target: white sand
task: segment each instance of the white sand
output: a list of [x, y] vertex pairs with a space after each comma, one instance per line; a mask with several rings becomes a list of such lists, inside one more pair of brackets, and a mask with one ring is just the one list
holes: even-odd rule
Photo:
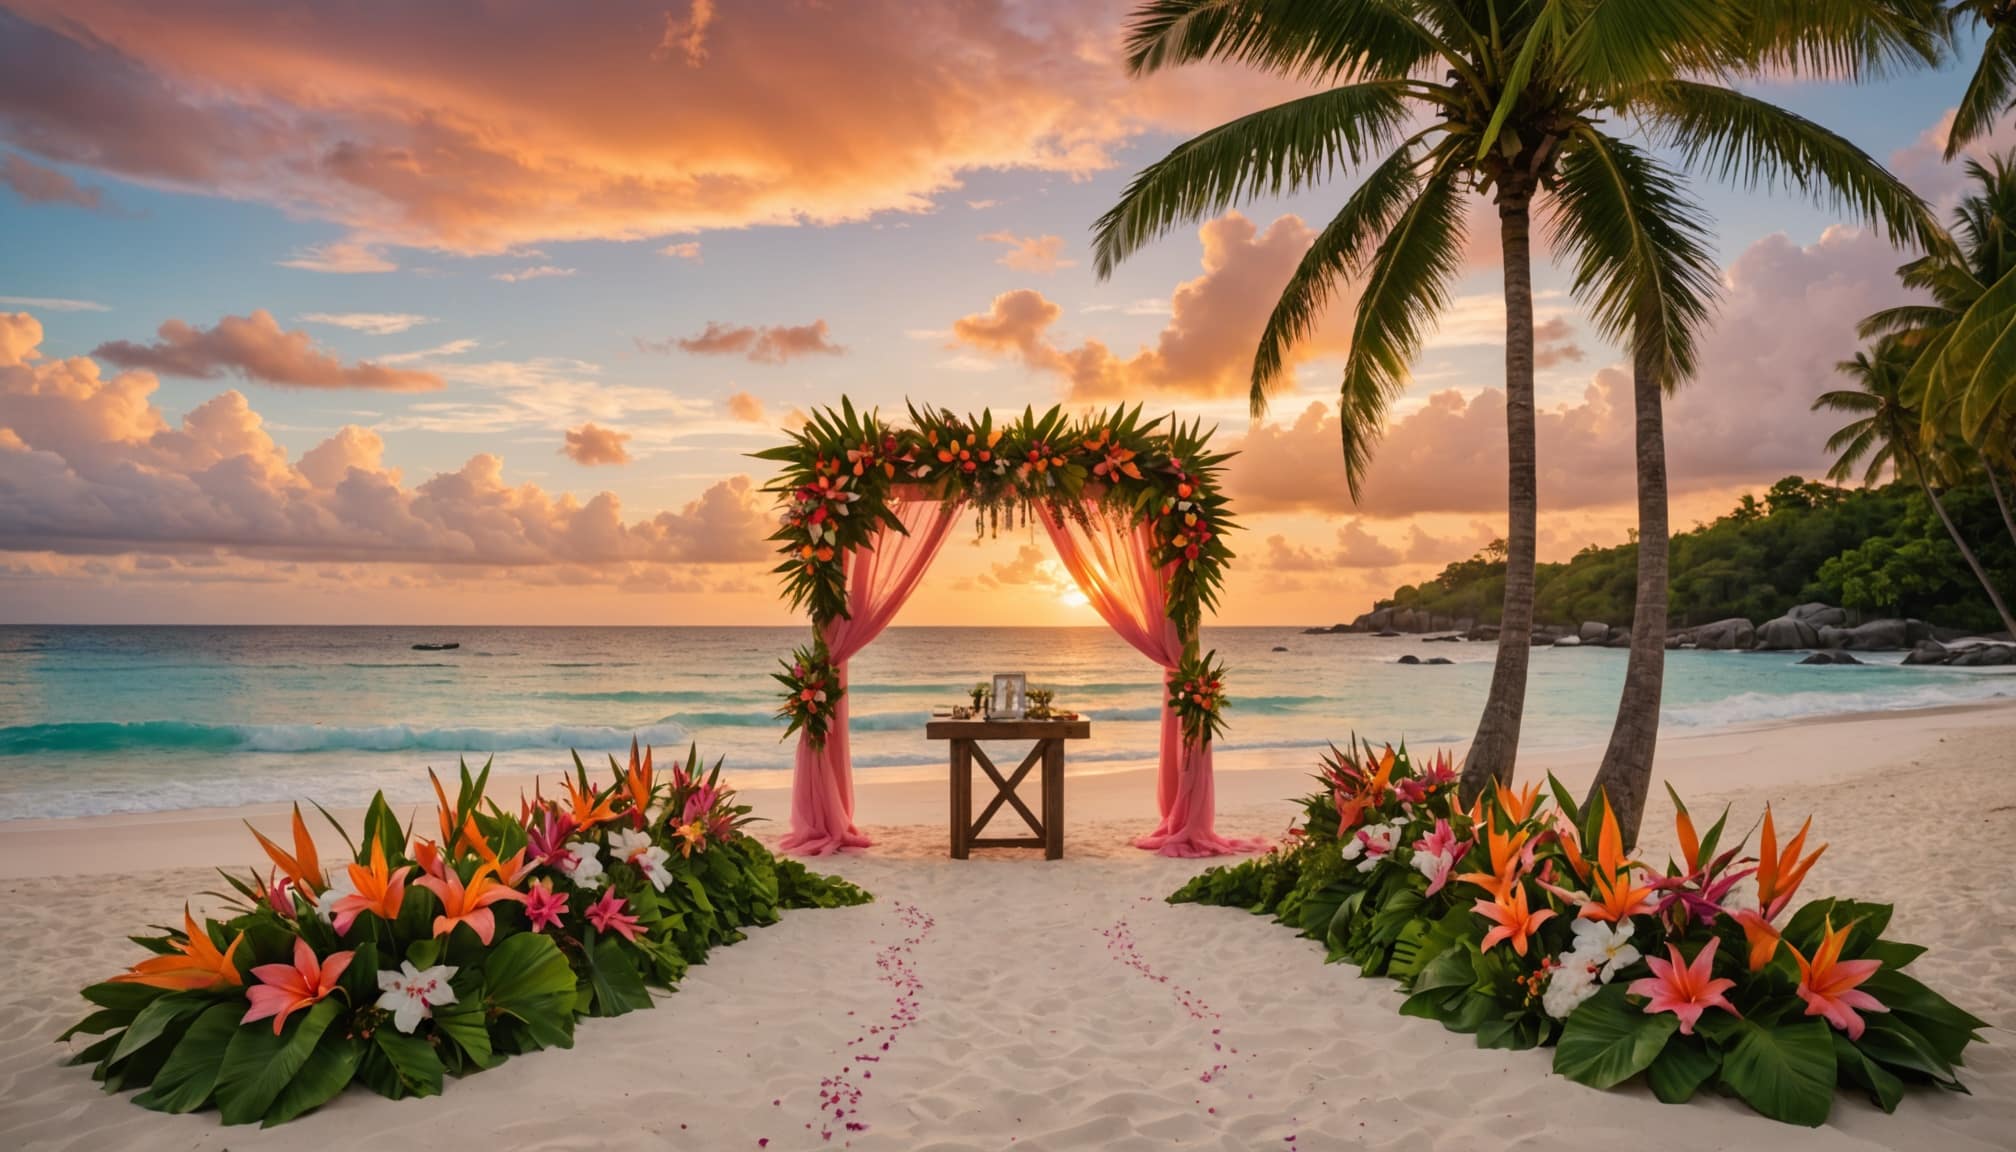
[[[1322, 963], [1317, 945], [1240, 911], [1164, 905], [1162, 898], [1201, 866], [1126, 848], [1152, 808], [1152, 782], [1140, 772], [1071, 780], [1067, 859], [1047, 865], [1031, 853], [985, 853], [968, 863], [946, 860], [943, 782], [864, 787], [858, 807], [879, 848], [825, 864], [875, 891], [879, 902], [861, 909], [794, 913], [698, 968], [654, 1011], [582, 1023], [574, 1051], [534, 1054], [450, 1086], [442, 1098], [393, 1104], [361, 1090], [277, 1131], [220, 1128], [213, 1114], [165, 1118], [104, 1094], [50, 1041], [85, 1010], [74, 989], [120, 969], [137, 954], [123, 935], [173, 918], [184, 897], [217, 885], [202, 864], [250, 864], [258, 854], [233, 812], [7, 823], [0, 836], [0, 1148], [757, 1148], [965, 1149], [1556, 1148], [1988, 1149], [2016, 1147], [2016, 893], [2005, 860], [2016, 835], [2016, 707], [2001, 705], [1668, 740], [1660, 762], [1698, 812], [1732, 800], [1745, 828], [1768, 798], [1788, 817], [1817, 811], [1816, 833], [1833, 844], [1806, 890], [1897, 902], [1893, 934], [1932, 946], [1913, 972], [1995, 1026], [1964, 1075], [1973, 1096], [1914, 1090], [1893, 1117], [1846, 1096], [1818, 1132], [1775, 1125], [1722, 1098], [1666, 1108], [1640, 1089], [1602, 1094], [1551, 1076], [1548, 1053], [1487, 1052], [1430, 1022], [1398, 1017], [1395, 985]], [[1300, 764], [1219, 776], [1223, 831], [1278, 834], [1308, 781]], [[822, 1139], [821, 1081], [837, 1075], [864, 1130]], [[1579, 783], [1593, 768], [1593, 751], [1522, 765]], [[1670, 808], [1661, 795], [1648, 817], [1647, 854], [1658, 859], [1670, 844]], [[746, 794], [773, 816], [786, 796], [771, 788]], [[272, 809], [249, 813], [265, 828], [281, 823]]]

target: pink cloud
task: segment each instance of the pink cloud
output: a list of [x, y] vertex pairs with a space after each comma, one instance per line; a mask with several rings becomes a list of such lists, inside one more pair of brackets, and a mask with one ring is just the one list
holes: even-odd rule
[[741, 422], [761, 424], [768, 422], [765, 406], [761, 400], [748, 392], [738, 392], [728, 397], [727, 410], [732, 418]]
[[628, 464], [632, 458], [626, 446], [632, 436], [590, 422], [574, 429], [566, 429], [562, 452], [577, 463], [586, 466]]
[[770, 501], [746, 475], [718, 480], [685, 506], [626, 521], [617, 497], [605, 491], [585, 499], [506, 481], [501, 458], [487, 453], [411, 487], [383, 463], [383, 441], [371, 430], [347, 426], [291, 462], [240, 392], [225, 391], [171, 425], [151, 402], [158, 381], [147, 371], [124, 371], [107, 379], [91, 358], [49, 359], [40, 356], [41, 325], [25, 314], [0, 315], [0, 473], [0, 550], [84, 554], [234, 554], [259, 558], [622, 570], [652, 565], [743, 563], [769, 557]]
[[[1907, 298], [1892, 274], [1899, 255], [1873, 234], [1836, 227], [1805, 247], [1778, 233], [1755, 242], [1729, 266], [1721, 310], [1702, 343], [1700, 374], [1666, 404], [1666, 437], [1672, 490], [1676, 495], [1771, 482], [1791, 472], [1817, 476], [1828, 463], [1822, 445], [1839, 418], [1810, 410], [1811, 398], [1836, 384], [1834, 366], [1857, 348], [1856, 319]], [[1503, 511], [1505, 489], [1503, 392], [1488, 387], [1473, 393], [1439, 390], [1391, 423], [1378, 445], [1358, 511], [1376, 517]], [[1543, 407], [1539, 415], [1540, 499], [1545, 508], [1594, 508], [1633, 500], [1635, 474], [1629, 375], [1620, 367], [1598, 369], [1578, 401]], [[1350, 511], [1333, 404], [1317, 401], [1288, 423], [1265, 423], [1250, 429], [1230, 467], [1230, 492], [1244, 510]]]
[[814, 355], [842, 355], [847, 349], [832, 342], [827, 322], [822, 319], [805, 325], [791, 326], [751, 326], [709, 322], [701, 333], [695, 336], [666, 341], [636, 341], [640, 350], [667, 354], [674, 348], [696, 355], [736, 355], [758, 363], [780, 364], [796, 358]]
[[103, 199], [101, 189], [82, 187], [66, 173], [39, 165], [18, 154], [9, 152], [0, 158], [0, 182], [27, 203], [59, 203], [94, 209], [102, 207]]
[[271, 314], [259, 309], [245, 317], [226, 316], [210, 329], [197, 328], [181, 320], [166, 320], [157, 331], [158, 340], [150, 345], [118, 340], [101, 344], [92, 354], [118, 366], [198, 379], [216, 379], [228, 373], [277, 386], [320, 389], [370, 389], [394, 391], [422, 391], [442, 388], [442, 378], [430, 372], [387, 367], [367, 361], [348, 364], [315, 348], [307, 332], [282, 330]]
[[1050, 274], [1060, 269], [1076, 266], [1076, 261], [1062, 258], [1064, 239], [1057, 235], [1018, 236], [1008, 231], [997, 231], [981, 235], [980, 240], [1005, 245], [1009, 248], [995, 262], [1011, 269], [1039, 274]]

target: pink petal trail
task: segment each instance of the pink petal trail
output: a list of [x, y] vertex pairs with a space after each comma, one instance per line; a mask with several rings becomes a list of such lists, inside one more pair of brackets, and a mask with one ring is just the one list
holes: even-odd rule
[[862, 1034], [847, 1041], [846, 1048], [861, 1048], [838, 1073], [820, 1081], [819, 1133], [823, 1142], [831, 1142], [836, 1134], [843, 1134], [843, 1146], [852, 1146], [850, 1136], [868, 1131], [868, 1123], [858, 1120], [867, 1081], [873, 1078], [872, 1067], [889, 1052], [896, 1037], [919, 1019], [918, 1004], [923, 986], [912, 961], [914, 950], [925, 942], [935, 925], [935, 919], [912, 904], [898, 902], [893, 907], [899, 920], [912, 934], [878, 951], [875, 963], [880, 972], [879, 979], [895, 991], [895, 1002], [887, 1023], [872, 1025]]
[[[1107, 939], [1108, 955], [1138, 972], [1149, 981], [1167, 987], [1176, 1001], [1195, 1021], [1214, 1021], [1221, 1018], [1196, 991], [1170, 981], [1168, 975], [1157, 972], [1141, 954], [1126, 919], [1122, 919], [1100, 933]], [[1222, 1028], [1213, 1025], [1208, 1036], [1213, 1064], [1198, 1077], [1202, 1084], [1217, 1083], [1229, 1068], [1228, 1064], [1218, 1061], [1222, 1054], [1239, 1055], [1239, 1048], [1227, 1046], [1221, 1038]], [[1296, 1137], [1291, 1134], [1283, 1138], [1292, 1147]], [[1215, 1106], [1207, 1108], [1207, 1114], [1215, 1117], [1217, 1110]], [[1249, 1059], [1258, 1054], [1249, 1050], [1246, 1054]]]

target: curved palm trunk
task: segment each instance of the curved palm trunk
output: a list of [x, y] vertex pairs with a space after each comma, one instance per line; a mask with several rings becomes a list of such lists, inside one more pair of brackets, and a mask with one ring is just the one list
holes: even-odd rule
[[1907, 441], [1906, 451], [1912, 471], [1959, 551], [1988, 596], [2000, 618], [2004, 628], [2012, 637], [2016, 637], [2016, 621], [1997, 589], [1974, 553], [1964, 539], [1934, 490], [1926, 479], [1923, 467], [1918, 459], [1916, 451], [1910, 448]]
[[1533, 301], [1532, 297], [1529, 192], [1502, 188], [1499, 200], [1506, 314], [1506, 414], [1508, 461], [1508, 502], [1507, 565], [1496, 662], [1483, 714], [1464, 765], [1459, 795], [1466, 805], [1493, 780], [1510, 784], [1517, 752], [1530, 655], [1535, 583], [1537, 476], [1535, 433]]
[[1616, 815], [1626, 851], [1634, 847], [1651, 784], [1660, 716], [1668, 603], [1669, 546], [1667, 479], [1663, 440], [1663, 398], [1656, 353], [1641, 346], [1634, 357], [1634, 396], [1639, 530], [1635, 605], [1630, 651], [1620, 705], [1606, 752], [1584, 806], [1601, 794]]
[[2012, 543], [2016, 543], [2016, 516], [2012, 516], [2011, 504], [1999, 480], [1994, 466], [1983, 458], [1983, 470]]

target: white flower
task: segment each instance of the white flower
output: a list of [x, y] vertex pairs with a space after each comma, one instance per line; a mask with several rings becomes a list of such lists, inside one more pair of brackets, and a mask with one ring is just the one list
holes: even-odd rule
[[1596, 920], [1578, 919], [1571, 926], [1576, 941], [1566, 962], [1581, 958], [1600, 969], [1601, 981], [1607, 984], [1618, 971], [1638, 961], [1642, 955], [1630, 941], [1633, 927], [1628, 919], [1615, 927]]
[[1432, 853], [1416, 850], [1412, 858], [1412, 866], [1432, 883], [1453, 865], [1452, 855], [1448, 853]]
[[1356, 865], [1359, 872], [1370, 872], [1386, 859], [1395, 846], [1403, 830], [1401, 826], [1389, 823], [1372, 825], [1361, 828], [1343, 849], [1343, 858], [1348, 861], [1359, 859], [1361, 854], [1367, 857]]
[[559, 866], [575, 886], [583, 888], [599, 887], [603, 879], [604, 869], [600, 857], [600, 846], [592, 842], [570, 841], [562, 849], [573, 858], [571, 864], [563, 861]]
[[317, 912], [325, 922], [333, 922], [336, 903], [343, 898], [357, 894], [354, 882], [347, 867], [337, 869], [331, 874], [329, 884], [322, 894], [314, 899]]
[[1564, 1020], [1580, 1004], [1595, 994], [1599, 986], [1595, 978], [1592, 961], [1588, 957], [1572, 952], [1559, 958], [1560, 966], [1552, 972], [1542, 998], [1543, 1008], [1550, 1017]]
[[654, 844], [647, 833], [633, 829], [623, 829], [613, 834], [611, 846], [616, 857], [637, 867], [657, 891], [662, 891], [671, 880], [671, 875], [665, 867], [670, 855], [665, 849]]
[[399, 1032], [412, 1033], [421, 1020], [432, 1016], [431, 1008], [456, 1003], [457, 997], [449, 982], [457, 971], [457, 967], [440, 965], [419, 971], [410, 961], [404, 961], [400, 972], [381, 971], [377, 973], [377, 981], [382, 993], [376, 1004], [377, 1008], [392, 1012], [394, 1025]]

